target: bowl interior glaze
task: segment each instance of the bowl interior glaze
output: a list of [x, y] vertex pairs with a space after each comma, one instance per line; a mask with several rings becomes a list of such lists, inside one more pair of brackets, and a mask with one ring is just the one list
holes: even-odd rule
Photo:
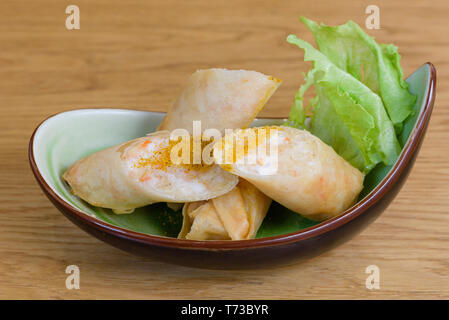
[[[99, 150], [142, 136], [155, 130], [164, 117], [163, 113], [115, 109], [82, 109], [60, 113], [47, 119], [37, 128], [31, 142], [32, 158], [40, 175], [48, 187], [63, 201], [74, 209], [101, 221], [111, 228], [116, 227], [148, 235], [168, 237], [176, 237], [181, 227], [182, 219], [181, 212], [171, 210], [163, 202], [137, 209], [132, 215], [117, 215], [106, 209], [91, 206], [72, 194], [69, 187], [61, 178], [64, 171], [77, 160]], [[260, 238], [277, 236], [312, 228], [317, 224], [285, 208], [277, 203], [273, 203], [256, 237]], [[427, 101], [428, 97], [431, 78], [431, 65], [425, 64], [411, 75], [407, 80], [411, 92], [417, 95], [414, 111], [414, 115], [407, 120], [399, 139], [402, 146], [406, 144]], [[379, 165], [365, 179], [365, 186], [359, 198], [359, 202], [370, 196], [370, 192], [380, 184], [390, 171], [392, 166]], [[283, 123], [281, 119], [257, 119], [252, 126]]]

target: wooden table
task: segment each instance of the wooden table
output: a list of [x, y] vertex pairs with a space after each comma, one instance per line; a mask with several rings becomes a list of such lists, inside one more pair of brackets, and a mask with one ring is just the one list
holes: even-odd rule
[[[449, 298], [449, 76], [449, 2], [445, 0], [423, 1], [239, 1], [235, 0], [219, 1], [148, 1], [76, 0], [70, 2], [51, 0], [5, 0], [0, 2], [0, 129], [0, 189], [0, 298], [93, 298], [129, 299], [134, 298], [280, 298], [284, 299], [335, 298]], [[77, 228], [57, 211], [39, 189], [29, 168], [27, 156], [28, 141], [34, 128], [49, 115], [66, 110], [88, 107], [107, 107], [162, 111], [167, 109], [190, 73], [200, 68], [221, 67], [257, 70], [283, 79], [284, 83], [263, 111], [263, 115], [287, 115], [295, 91], [302, 81], [301, 73], [309, 69], [300, 50], [286, 43], [286, 34], [293, 33], [312, 42], [312, 36], [298, 21], [299, 14], [333, 25], [352, 19], [364, 27], [365, 9], [370, 3], [380, 6], [381, 29], [368, 31], [381, 42], [399, 45], [405, 76], [428, 60], [434, 63], [438, 73], [437, 101], [427, 135], [415, 167], [402, 191], [389, 208], [376, 222], [347, 244], [301, 264], [251, 271], [213, 271], [185, 268], [133, 256], [100, 242]], [[66, 6], [73, 3], [79, 6], [81, 13], [81, 29], [68, 31], [65, 26]], [[79, 266], [81, 274], [81, 290], [67, 290], [65, 267], [72, 264]], [[373, 264], [380, 267], [380, 290], [367, 290], [365, 268]]]

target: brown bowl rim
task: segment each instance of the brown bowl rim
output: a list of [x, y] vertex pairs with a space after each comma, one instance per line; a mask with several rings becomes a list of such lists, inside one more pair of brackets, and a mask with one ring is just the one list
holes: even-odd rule
[[384, 179], [363, 199], [340, 215], [311, 227], [287, 234], [248, 240], [209, 240], [205, 241], [180, 239], [146, 234], [118, 227], [91, 216], [73, 207], [57, 195], [42, 177], [35, 162], [33, 149], [34, 137], [37, 131], [44, 122], [60, 113], [55, 114], [47, 118], [38, 125], [31, 136], [29, 146], [29, 160], [32, 171], [42, 189], [62, 208], [74, 218], [110, 235], [153, 246], [215, 251], [273, 246], [287, 244], [311, 238], [335, 229], [343, 225], [357, 217], [375, 204], [392, 188], [407, 165], [418, 146], [430, 117], [435, 98], [436, 82], [436, 70], [432, 63], [428, 62], [423, 65], [428, 65], [431, 71], [429, 89], [426, 98], [426, 102], [417, 120], [413, 130], [396, 163]]

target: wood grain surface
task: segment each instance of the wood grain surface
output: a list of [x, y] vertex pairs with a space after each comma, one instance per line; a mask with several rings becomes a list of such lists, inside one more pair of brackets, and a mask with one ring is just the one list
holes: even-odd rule
[[[449, 150], [448, 145], [449, 107], [449, 2], [445, 0], [423, 1], [302, 1], [247, 1], [101, 0], [41, 1], [1, 0], [0, 5], [0, 182], [0, 299], [27, 298], [151, 299], [210, 298], [278, 298], [282, 299], [387, 298], [449, 298]], [[49, 115], [66, 110], [89, 107], [108, 107], [163, 111], [171, 104], [189, 74], [200, 68], [218, 67], [252, 69], [281, 78], [285, 81], [263, 111], [263, 115], [287, 115], [295, 92], [302, 80], [302, 73], [309, 68], [300, 50], [286, 43], [286, 34], [293, 33], [312, 42], [312, 35], [297, 21], [300, 14], [329, 24], [340, 24], [352, 19], [364, 27], [366, 5], [380, 6], [381, 30], [368, 30], [379, 41], [399, 45], [405, 76], [427, 61], [434, 62], [438, 75], [437, 98], [430, 126], [418, 160], [401, 193], [379, 219], [353, 240], [332, 251], [300, 264], [250, 271], [214, 271], [185, 268], [133, 256], [107, 245], [84, 233], [59, 213], [41, 192], [29, 168], [27, 157], [28, 142], [33, 129]], [[65, 7], [71, 4], [79, 5], [81, 13], [81, 29], [69, 31], [65, 27]], [[72, 264], [79, 266], [81, 274], [81, 289], [67, 291], [65, 267]], [[373, 264], [380, 267], [380, 290], [367, 290], [365, 268]]]

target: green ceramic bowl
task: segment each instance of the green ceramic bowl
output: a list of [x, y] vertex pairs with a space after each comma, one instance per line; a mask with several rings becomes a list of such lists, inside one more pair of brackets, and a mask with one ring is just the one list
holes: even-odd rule
[[[159, 250], [166, 248], [175, 248], [182, 249], [184, 254], [189, 251], [211, 251], [218, 255], [222, 252], [265, 247], [280, 246], [312, 239], [336, 228], [362, 214], [361, 209], [368, 210], [379, 200], [378, 190], [391, 183], [392, 176], [396, 182], [403, 179], [406, 166], [412, 164], [432, 109], [435, 91], [435, 72], [433, 66], [429, 63], [422, 66], [407, 79], [411, 92], [417, 95], [414, 117], [408, 120], [400, 137], [400, 141], [404, 149], [396, 164], [390, 167], [379, 165], [366, 177], [364, 189], [357, 204], [338, 217], [321, 223], [313, 222], [294, 213], [277, 203], [273, 203], [259, 231], [255, 240], [231, 241], [193, 241], [176, 239], [182, 223], [182, 212], [169, 209], [164, 203], [160, 203], [140, 208], [130, 215], [116, 215], [109, 210], [92, 206], [70, 193], [70, 189], [61, 177], [67, 168], [76, 161], [94, 152], [155, 131], [165, 114], [161, 113], [115, 109], [83, 109], [60, 113], [47, 119], [38, 126], [30, 140], [30, 163], [39, 184], [50, 199], [67, 217], [87, 231], [105, 241], [126, 250], [159, 257], [176, 263], [191, 264], [171, 258], [167, 251], [161, 254]], [[282, 123], [281, 119], [257, 119], [253, 126]], [[402, 157], [406, 163], [399, 166]], [[196, 265], [207, 266], [203, 263], [192, 263]], [[221, 261], [216, 257], [210, 260]], [[225, 260], [227, 254], [221, 254]], [[213, 262], [212, 267], [218, 266]]]

